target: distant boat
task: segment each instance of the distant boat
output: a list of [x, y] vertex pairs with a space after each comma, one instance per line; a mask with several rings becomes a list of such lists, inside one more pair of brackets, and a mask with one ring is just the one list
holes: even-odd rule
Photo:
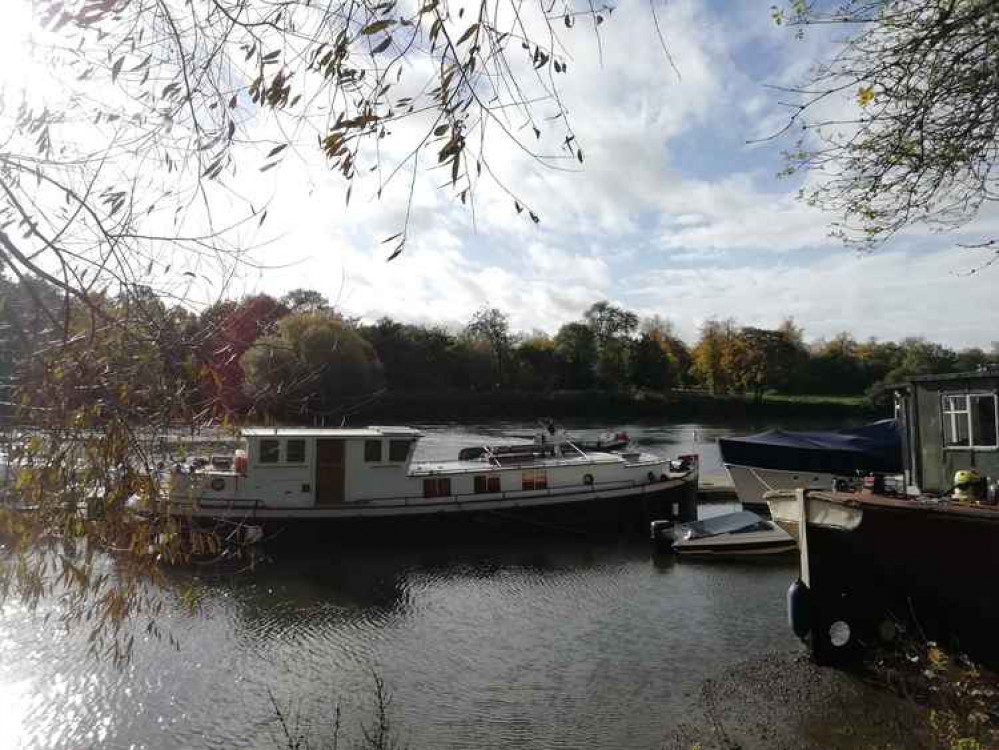
[[894, 475], [902, 472], [902, 439], [896, 419], [884, 419], [860, 427], [829, 431], [788, 431], [776, 429], [742, 437], [721, 438], [718, 442], [722, 460], [733, 482], [739, 499], [744, 505], [766, 507], [765, 493], [779, 490], [808, 489], [831, 490], [837, 479], [849, 480], [872, 473]]
[[781, 554], [795, 551], [797, 546], [794, 538], [776, 524], [750, 511], [741, 511], [676, 525], [668, 522], [654, 521], [651, 525], [651, 539], [659, 551], [671, 550], [679, 555], [709, 557], [738, 557]]

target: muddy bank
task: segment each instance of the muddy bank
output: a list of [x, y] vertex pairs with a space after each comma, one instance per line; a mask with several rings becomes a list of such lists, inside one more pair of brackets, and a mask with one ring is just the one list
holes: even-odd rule
[[817, 666], [803, 653], [766, 653], [739, 663], [703, 683], [696, 695], [690, 696], [694, 707], [688, 720], [677, 726], [671, 735], [664, 738], [663, 747], [672, 750], [764, 750], [867, 750], [891, 748], [937, 748], [930, 722], [930, 710], [870, 683], [857, 674]]

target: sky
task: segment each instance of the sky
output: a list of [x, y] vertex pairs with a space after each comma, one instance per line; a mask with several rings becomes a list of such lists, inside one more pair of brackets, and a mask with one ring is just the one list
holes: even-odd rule
[[[344, 204], [343, 183], [312, 145], [290, 150], [280, 167], [256, 178], [269, 201], [267, 227], [254, 237], [253, 264], [224, 289], [226, 294], [281, 293], [299, 286], [319, 290], [350, 315], [461, 326], [483, 305], [507, 312], [514, 330], [555, 332], [560, 325], [579, 318], [593, 302], [605, 299], [643, 315], [669, 318], [683, 337], [693, 342], [705, 319], [733, 317], [739, 324], [772, 327], [791, 316], [812, 340], [848, 331], [860, 339], [923, 336], [955, 347], [990, 346], [996, 335], [988, 315], [999, 267], [969, 274], [988, 258], [956, 247], [961, 237], [912, 232], [871, 254], [859, 254], [829, 236], [830, 217], [796, 200], [801, 178], [779, 179], [782, 149], [793, 147], [793, 139], [757, 142], [782, 127], [788, 114], [782, 95], [767, 86], [793, 83], [830, 50], [828, 35], [810, 33], [802, 40], [772, 21], [768, 2], [677, 0], [656, 4], [669, 55], [664, 52], [646, 1], [623, 0], [601, 29], [600, 50], [593, 32], [581, 24], [565, 37], [569, 74], [562, 77], [561, 94], [586, 160], [543, 166], [506, 138], [492, 137], [487, 155], [492, 168], [542, 220], [537, 225], [518, 212], [502, 189], [483, 185], [469, 206], [455, 199], [440, 173], [422, 174], [414, 184], [414, 202], [406, 251], [390, 263], [385, 238], [399, 231], [405, 215], [406, 179], [397, 180], [378, 200], [371, 184], [356, 187], [349, 207]], [[555, 153], [564, 132], [546, 127], [536, 147]], [[529, 128], [515, 131], [533, 141]]]

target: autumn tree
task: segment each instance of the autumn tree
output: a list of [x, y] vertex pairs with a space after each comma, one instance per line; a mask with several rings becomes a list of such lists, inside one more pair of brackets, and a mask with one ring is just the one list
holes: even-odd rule
[[735, 323], [730, 319], [722, 321], [711, 319], [702, 324], [699, 340], [692, 352], [692, 372], [695, 378], [713, 393], [726, 393], [734, 386], [733, 369], [738, 357]]

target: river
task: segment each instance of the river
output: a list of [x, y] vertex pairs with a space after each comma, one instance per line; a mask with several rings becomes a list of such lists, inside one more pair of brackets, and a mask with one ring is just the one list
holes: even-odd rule
[[[71, 748], [284, 747], [271, 696], [289, 720], [328, 740], [335, 705], [341, 710], [340, 747], [353, 748], [373, 718], [373, 674], [380, 675], [393, 698], [387, 712], [397, 739], [410, 748], [659, 748], [689, 710], [699, 683], [733, 662], [766, 650], [795, 647], [784, 616], [784, 594], [795, 573], [795, 561], [733, 564], [680, 562], [654, 558], [645, 539], [591, 540], [531, 535], [519, 539], [457, 540], [450, 545], [354, 543], [332, 549], [285, 552], [251, 572], [179, 571], [170, 576], [177, 590], [194, 584], [203, 595], [201, 610], [193, 615], [170, 596], [159, 622], [180, 646], [138, 633], [134, 658], [123, 669], [88, 656], [85, 632], [66, 632], [43, 614], [58, 615], [59, 603], [47, 601], [34, 616], [16, 602], [6, 603], [0, 621], [0, 747]], [[706, 472], [721, 471], [714, 439], [734, 428], [688, 425], [623, 425], [644, 449], [667, 455], [698, 452]], [[494, 424], [469, 428], [431, 424], [419, 450], [423, 457], [443, 457], [478, 441], [476, 434], [523, 433], [525, 425]], [[705, 505], [702, 514], [729, 509]]]

